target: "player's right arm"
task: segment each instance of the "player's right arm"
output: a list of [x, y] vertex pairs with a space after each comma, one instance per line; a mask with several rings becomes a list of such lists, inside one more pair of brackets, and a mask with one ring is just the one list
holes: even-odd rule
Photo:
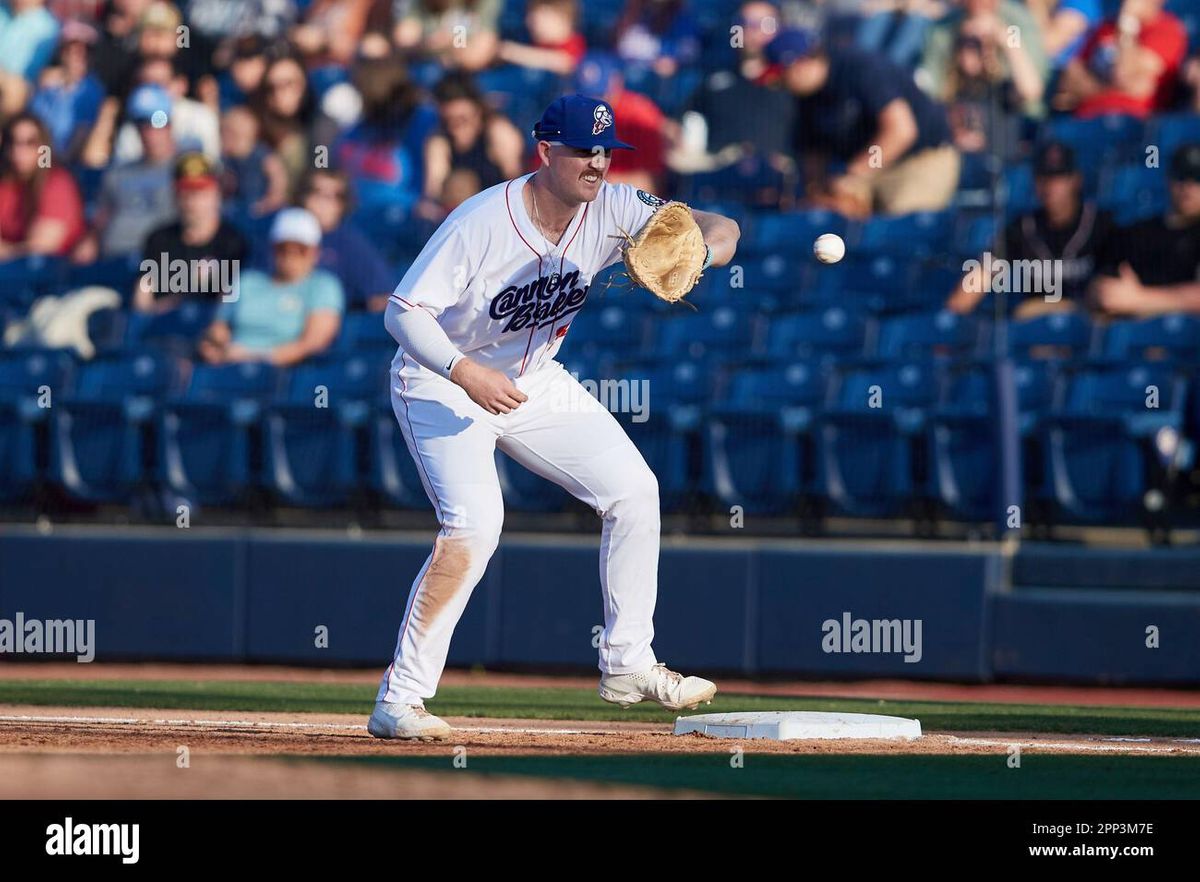
[[419, 364], [459, 385], [476, 404], [493, 414], [509, 413], [527, 398], [504, 373], [476, 363], [454, 345], [437, 319], [444, 310], [456, 304], [470, 285], [474, 275], [472, 255], [457, 224], [448, 221], [436, 231], [392, 294], [384, 315], [385, 326], [401, 348]]

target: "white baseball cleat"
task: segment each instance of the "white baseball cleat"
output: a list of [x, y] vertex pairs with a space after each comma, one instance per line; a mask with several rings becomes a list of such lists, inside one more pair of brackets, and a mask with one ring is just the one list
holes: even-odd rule
[[450, 736], [452, 729], [445, 721], [430, 713], [420, 704], [403, 704], [378, 701], [367, 725], [368, 732], [375, 737], [383, 739], [415, 739], [424, 741], [443, 740]]
[[598, 692], [602, 699], [626, 708], [647, 698], [670, 710], [695, 709], [701, 702], [710, 703], [717, 690], [716, 685], [710, 681], [694, 676], [686, 677], [667, 668], [665, 663], [659, 662], [646, 671], [627, 674], [606, 674], [601, 677]]

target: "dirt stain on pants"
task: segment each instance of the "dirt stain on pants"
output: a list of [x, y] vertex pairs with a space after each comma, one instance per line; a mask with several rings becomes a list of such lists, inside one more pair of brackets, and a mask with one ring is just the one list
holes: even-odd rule
[[450, 601], [463, 587], [469, 573], [471, 561], [470, 547], [465, 539], [450, 539], [440, 536], [435, 541], [432, 557], [414, 601], [413, 616], [414, 622], [424, 630], [433, 624]]

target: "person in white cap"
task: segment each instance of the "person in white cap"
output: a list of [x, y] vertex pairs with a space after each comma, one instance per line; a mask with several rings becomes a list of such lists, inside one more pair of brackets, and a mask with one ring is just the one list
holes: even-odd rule
[[272, 275], [255, 270], [240, 273], [232, 294], [221, 306], [199, 347], [200, 357], [212, 364], [258, 360], [281, 366], [294, 365], [326, 350], [338, 335], [344, 308], [344, 292], [336, 276], [316, 267], [321, 239], [320, 226], [315, 216], [304, 208], [285, 208], [276, 216], [270, 231], [274, 262]]

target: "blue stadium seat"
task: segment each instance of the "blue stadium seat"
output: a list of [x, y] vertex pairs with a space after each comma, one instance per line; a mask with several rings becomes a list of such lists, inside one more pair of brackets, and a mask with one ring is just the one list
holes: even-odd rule
[[1144, 164], [1137, 163], [1121, 166], [1102, 179], [1097, 203], [1103, 208], [1112, 212], [1117, 223], [1125, 225], [1163, 214], [1169, 202], [1163, 168], [1146, 168]]
[[840, 306], [830, 306], [823, 309], [799, 313], [774, 316], [766, 319], [765, 345], [759, 349], [772, 359], [789, 360], [795, 358], [823, 361], [829, 361], [857, 357], [863, 355], [868, 333], [868, 321], [863, 315]]
[[295, 367], [291, 370], [284, 399], [268, 406], [263, 419], [264, 482], [282, 501], [296, 506], [321, 507], [346, 503], [358, 486], [358, 436], [380, 397], [389, 372], [385, 361], [360, 354], [342, 357], [331, 356]]
[[1005, 168], [1003, 175], [1005, 198], [1004, 208], [1009, 217], [1029, 212], [1037, 208], [1037, 203], [1033, 179], [1032, 166], [1028, 163], [1023, 163]]
[[755, 332], [755, 316], [744, 308], [721, 306], [705, 312], [693, 313], [659, 321], [654, 328], [657, 339], [654, 349], [661, 356], [673, 355], [698, 360], [715, 354], [740, 355], [750, 351]]
[[394, 354], [397, 348], [397, 344], [385, 326], [382, 312], [351, 312], [343, 315], [340, 333], [334, 345], [338, 352], [347, 353], [360, 352], [378, 354]]
[[1158, 360], [1165, 359], [1192, 364], [1200, 362], [1200, 320], [1193, 316], [1181, 314], [1171, 314], [1138, 321], [1117, 321], [1108, 325], [1104, 332], [1103, 355], [1106, 359], [1129, 360]]
[[375, 495], [386, 504], [400, 509], [415, 510], [430, 508], [431, 504], [424, 490], [418, 466], [408, 448], [390, 401], [380, 399], [371, 418], [368, 457], [368, 485]]
[[149, 464], [146, 436], [159, 401], [179, 387], [181, 373], [175, 360], [161, 353], [150, 352], [124, 353], [98, 358], [78, 369], [72, 394], [54, 405], [51, 416], [49, 477], [72, 497], [91, 503], [126, 502], [143, 481]]
[[952, 238], [954, 222], [954, 211], [923, 212], [893, 217], [874, 217], [865, 222], [856, 247], [862, 251], [885, 253], [909, 256], [930, 254], [945, 250]]
[[786, 186], [785, 177], [762, 156], [754, 153], [723, 169], [683, 176], [677, 198], [689, 203], [721, 201], [730, 201], [744, 205], [777, 206]]
[[187, 300], [174, 309], [161, 314], [133, 314], [131, 321], [131, 344], [163, 349], [184, 357], [192, 356], [201, 337], [215, 318], [218, 308], [217, 303]]
[[876, 355], [883, 359], [952, 358], [973, 355], [978, 348], [980, 327], [975, 318], [944, 310], [938, 312], [891, 317], [880, 322]]
[[743, 254], [784, 253], [797, 256], [811, 254], [812, 243], [822, 234], [832, 232], [846, 238], [848, 223], [844, 217], [825, 210], [809, 210], [793, 212], [766, 213], [756, 217], [748, 235], [744, 235], [739, 244], [739, 257]]
[[1129, 522], [1142, 508], [1144, 493], [1151, 488], [1151, 452], [1154, 437], [1163, 427], [1178, 430], [1182, 425], [1186, 385], [1168, 364], [1148, 364], [1084, 369], [1069, 378], [1062, 403], [1044, 420], [1045, 482], [1060, 512], [1071, 519], [1093, 522]]
[[913, 465], [917, 440], [924, 437], [926, 412], [936, 402], [937, 388], [935, 368], [929, 363], [901, 361], [847, 367], [835, 375], [829, 404], [820, 420], [820, 491], [837, 511], [854, 516], [886, 516], [902, 511], [914, 497], [919, 478]]
[[665, 510], [676, 510], [689, 499], [695, 488], [699, 457], [703, 410], [712, 397], [716, 374], [710, 365], [689, 360], [648, 362], [617, 365], [613, 378], [631, 383], [639, 385], [639, 400], [650, 405], [642, 414], [619, 415], [621, 422], [658, 478], [662, 503]]
[[66, 394], [74, 364], [72, 357], [66, 351], [56, 350], [0, 351], [0, 459], [5, 465], [0, 471], [0, 501], [8, 502], [20, 500], [29, 494], [42, 473], [38, 444], [40, 427], [44, 425], [58, 396]]
[[220, 366], [195, 365], [185, 394], [164, 403], [157, 416], [158, 477], [165, 489], [194, 504], [225, 505], [238, 501], [255, 482], [252, 452], [253, 435], [261, 416], [262, 406], [273, 397], [280, 382], [278, 370], [260, 361]]
[[1091, 324], [1085, 314], [1074, 312], [1056, 312], [1034, 318], [1010, 322], [1007, 327], [1008, 351], [1021, 358], [1035, 357], [1068, 358], [1086, 355], [1091, 347], [1093, 331]]
[[1093, 181], [1104, 167], [1132, 160], [1143, 160], [1144, 123], [1136, 117], [1112, 114], [1088, 119], [1080, 119], [1069, 116], [1052, 117], [1042, 126], [1041, 137], [1042, 142], [1055, 140], [1063, 142], [1073, 147], [1078, 162], [1086, 177]]
[[560, 352], [595, 358], [604, 356], [620, 359], [638, 358], [646, 353], [648, 327], [650, 308], [643, 297], [610, 297], [586, 306], [571, 321]]
[[[997, 238], [997, 226], [996, 219], [990, 215], [972, 217], [966, 222], [959, 225], [956, 240], [956, 249], [958, 254], [966, 258], [977, 258], [984, 252], [994, 249]], [[961, 268], [957, 272], [961, 278]]]
[[117, 308], [111, 309], [107, 308], [96, 310], [87, 316], [87, 336], [99, 353], [114, 354], [133, 347], [136, 336], [133, 329], [133, 315], [129, 311]]
[[705, 488], [725, 506], [739, 505], [750, 514], [776, 514], [793, 508], [798, 496], [808, 488], [812, 464], [810, 428], [826, 394], [827, 374], [822, 368], [799, 361], [775, 366], [743, 370], [734, 375], [723, 402], [711, 410], [707, 424]]
[[815, 271], [818, 281], [814, 288], [814, 293], [820, 303], [841, 304], [876, 313], [905, 311], [919, 305], [915, 296], [914, 277], [918, 263], [914, 260], [891, 254], [876, 254], [872, 256], [858, 256], [846, 259], [833, 267], [819, 266]]
[[[1000, 466], [996, 434], [992, 363], [961, 363], [953, 367], [944, 381], [938, 404], [929, 415], [930, 471], [930, 493], [949, 515], [968, 521], [990, 520], [995, 514], [996, 479]], [[1043, 499], [1041, 475], [1042, 452], [1037, 438], [1041, 422], [1053, 405], [1057, 374], [1053, 362], [1015, 362], [1012, 373], [1018, 409], [1018, 429], [1023, 457], [1026, 493]]]
[[1183, 144], [1200, 142], [1200, 115], [1193, 113], [1166, 114], [1154, 117], [1149, 124], [1147, 143], [1155, 145], [1159, 148], [1159, 172], [1169, 167], [1170, 161], [1177, 148]]
[[46, 294], [59, 293], [66, 268], [65, 261], [40, 255], [33, 255], [0, 262], [0, 306], [10, 306], [23, 311], [37, 298]]

